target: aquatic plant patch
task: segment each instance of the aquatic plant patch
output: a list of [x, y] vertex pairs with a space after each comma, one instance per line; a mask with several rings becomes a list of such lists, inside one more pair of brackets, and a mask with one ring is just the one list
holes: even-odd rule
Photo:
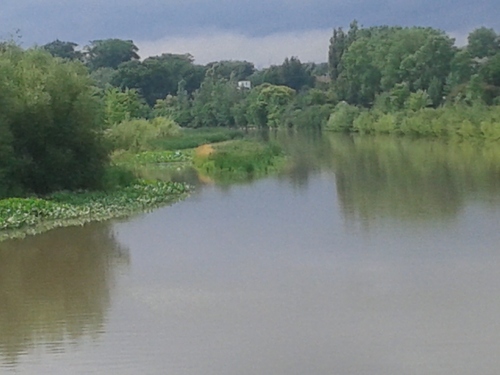
[[282, 150], [279, 146], [273, 143], [264, 143], [255, 141], [243, 140], [235, 140], [212, 145], [209, 152], [205, 149], [195, 149], [194, 164], [199, 172], [211, 177], [220, 182], [226, 182], [250, 179], [263, 176], [280, 170], [284, 165], [286, 159]]
[[0, 200], [0, 241], [7, 238], [21, 237], [27, 234], [33, 234], [57, 227], [82, 224], [92, 221], [101, 221], [113, 218], [127, 216], [131, 214], [144, 211], [179, 200], [188, 194], [189, 188], [186, 184], [173, 182], [154, 182], [138, 181], [132, 185], [109, 192], [59, 192], [43, 198], [13, 198]]

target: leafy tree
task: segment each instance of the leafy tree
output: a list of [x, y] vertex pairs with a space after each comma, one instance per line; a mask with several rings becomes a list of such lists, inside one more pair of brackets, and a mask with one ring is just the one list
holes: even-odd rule
[[105, 91], [103, 100], [104, 104], [104, 123], [108, 128], [126, 120], [137, 118], [148, 117], [149, 108], [144, 101], [144, 100], [136, 90], [132, 89], [126, 89], [123, 91], [117, 88], [110, 88]]
[[340, 101], [336, 106], [329, 119], [325, 128], [326, 130], [343, 131], [349, 131], [353, 130], [353, 126], [355, 119], [359, 116], [361, 112], [359, 108], [355, 106], [349, 104], [344, 101]]
[[266, 84], [264, 84], [253, 89], [248, 98], [248, 108], [246, 116], [249, 124], [261, 127], [278, 127], [281, 123], [281, 117], [287, 107], [292, 101], [295, 96], [295, 90], [292, 89], [286, 86], [281, 86]]
[[112, 80], [113, 84], [118, 87], [138, 89], [150, 106], [154, 106], [157, 100], [161, 100], [170, 95], [175, 95], [178, 89], [178, 86], [181, 81], [185, 81], [184, 88], [189, 94], [195, 91], [199, 87], [204, 76], [204, 68], [193, 64], [193, 58], [191, 55], [163, 54], [163, 55], [148, 58], [142, 62], [138, 61], [132, 61], [121, 64]]
[[296, 57], [292, 57], [285, 59], [281, 67], [281, 71], [282, 81], [284, 85], [289, 87], [297, 91], [301, 90], [305, 87], [312, 87], [314, 84], [314, 79], [311, 73], [306, 64], [302, 64], [300, 60]]
[[96, 86], [101, 89], [107, 89], [113, 87], [112, 83], [114, 78], [115, 73], [116, 75], [116, 70], [108, 67], [103, 67], [91, 72], [90, 75]]
[[237, 81], [244, 80], [248, 79], [256, 70], [254, 64], [246, 61], [241, 61], [228, 60], [224, 61], [212, 62], [206, 65], [206, 69], [213, 69], [214, 74], [220, 77], [228, 80], [233, 79]]
[[97, 40], [91, 41], [89, 45], [84, 48], [85, 52], [85, 59], [91, 71], [96, 70], [100, 68], [107, 67], [115, 69], [121, 64], [128, 61], [139, 60], [138, 47], [131, 40], [111, 39], [107, 39], [105, 40]]
[[467, 49], [473, 58], [474, 57], [481, 58], [490, 57], [500, 52], [500, 42], [499, 37], [493, 29], [484, 27], [481, 27], [471, 32], [468, 37], [468, 42]]
[[237, 88], [236, 80], [229, 81], [216, 75], [214, 69], [210, 69], [207, 73], [199, 90], [194, 93], [192, 104], [193, 126], [198, 127], [234, 126], [236, 122], [234, 115], [234, 108], [242, 98], [246, 95], [244, 91]]
[[83, 56], [81, 52], [74, 49], [79, 45], [75, 43], [71, 42], [60, 41], [58, 39], [50, 43], [46, 44], [41, 48], [47, 51], [53, 56], [71, 60], [81, 60]]
[[314, 84], [314, 78], [312, 75], [312, 66], [309, 64], [302, 64], [300, 60], [296, 57], [291, 57], [284, 60], [283, 64], [279, 65], [273, 65], [268, 68], [262, 70], [255, 73], [251, 76], [249, 78], [254, 87], [265, 83], [278, 86], [287, 86], [297, 91], [307, 87], [312, 87]]
[[450, 74], [451, 63], [456, 51], [453, 45], [453, 40], [444, 33], [438, 30], [426, 28], [376, 27], [367, 29], [360, 29], [354, 28], [356, 37], [344, 52], [338, 66], [342, 67], [334, 85], [334, 89], [340, 99], [356, 105], [371, 106], [376, 96], [383, 92], [388, 92], [398, 84], [406, 84], [412, 93], [418, 90], [429, 90], [432, 82], [433, 98], [441, 98], [446, 77]]
[[335, 82], [339, 76], [342, 70], [341, 60], [347, 48], [346, 36], [341, 27], [334, 29], [332, 38], [330, 40], [328, 59], [329, 67], [329, 72], [331, 80]]
[[3, 109], [0, 118], [0, 131], [2, 136], [0, 143], [0, 173], [9, 180], [0, 182], [4, 194], [20, 189], [36, 193], [47, 193], [55, 190], [99, 187], [107, 158], [107, 152], [101, 140], [100, 133], [101, 107], [85, 67], [77, 62], [53, 58], [48, 52], [38, 49], [23, 51], [15, 46], [9, 46], [0, 53], [0, 101]]
[[490, 58], [479, 68], [479, 75], [483, 81], [485, 86], [484, 87], [485, 94], [483, 98], [488, 104], [492, 104], [494, 99], [500, 96], [500, 53]]

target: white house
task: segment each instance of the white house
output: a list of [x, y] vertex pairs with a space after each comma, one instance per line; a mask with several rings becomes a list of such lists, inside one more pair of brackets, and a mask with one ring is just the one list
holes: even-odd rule
[[251, 82], [247, 80], [243, 80], [245, 81], [238, 81], [238, 88], [243, 89], [251, 89]]

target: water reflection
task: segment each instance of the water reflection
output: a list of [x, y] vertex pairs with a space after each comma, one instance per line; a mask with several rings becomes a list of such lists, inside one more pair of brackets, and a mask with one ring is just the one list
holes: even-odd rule
[[113, 272], [117, 265], [127, 265], [129, 260], [127, 251], [117, 244], [108, 225], [104, 224], [92, 224], [87, 226], [57, 229], [44, 234], [20, 240], [7, 241], [0, 243], [0, 365], [14, 365], [20, 355], [40, 346], [50, 351], [63, 351], [68, 343], [75, 343], [84, 336], [94, 337], [103, 331], [106, 312], [110, 304], [110, 290], [113, 278]]
[[344, 218], [349, 221], [359, 221], [367, 225], [378, 217], [385, 217], [408, 220], [451, 219], [455, 218], [465, 205], [466, 199], [477, 199], [491, 203], [498, 203], [500, 188], [500, 149], [493, 144], [451, 143], [435, 140], [415, 140], [406, 138], [362, 136], [350, 136], [339, 134], [293, 134], [282, 132], [273, 136], [282, 145], [290, 156], [290, 164], [288, 173], [282, 177], [291, 181], [294, 186], [305, 189], [311, 176], [321, 171], [334, 174], [339, 202]]

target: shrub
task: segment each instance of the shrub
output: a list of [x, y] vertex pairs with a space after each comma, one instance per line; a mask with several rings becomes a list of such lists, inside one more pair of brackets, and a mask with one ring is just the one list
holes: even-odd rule
[[333, 112], [330, 116], [325, 129], [335, 131], [352, 131], [354, 121], [361, 112], [359, 108], [353, 105], [350, 105], [344, 101], [337, 104]]
[[0, 197], [16, 194], [22, 191], [42, 194], [57, 190], [66, 189], [70, 190], [99, 187], [108, 157], [100, 132], [101, 108], [99, 99], [94, 95], [95, 90], [84, 66], [80, 63], [54, 58], [47, 52], [36, 49], [24, 51], [16, 46], [5, 46], [0, 53], [0, 103], [2, 110], [0, 117]]
[[114, 150], [126, 150], [136, 152], [147, 150], [151, 148], [151, 142], [156, 139], [174, 137], [180, 135], [180, 127], [171, 119], [163, 117], [158, 117], [151, 120], [141, 119], [136, 119], [126, 120], [112, 127], [106, 131], [106, 135]]

